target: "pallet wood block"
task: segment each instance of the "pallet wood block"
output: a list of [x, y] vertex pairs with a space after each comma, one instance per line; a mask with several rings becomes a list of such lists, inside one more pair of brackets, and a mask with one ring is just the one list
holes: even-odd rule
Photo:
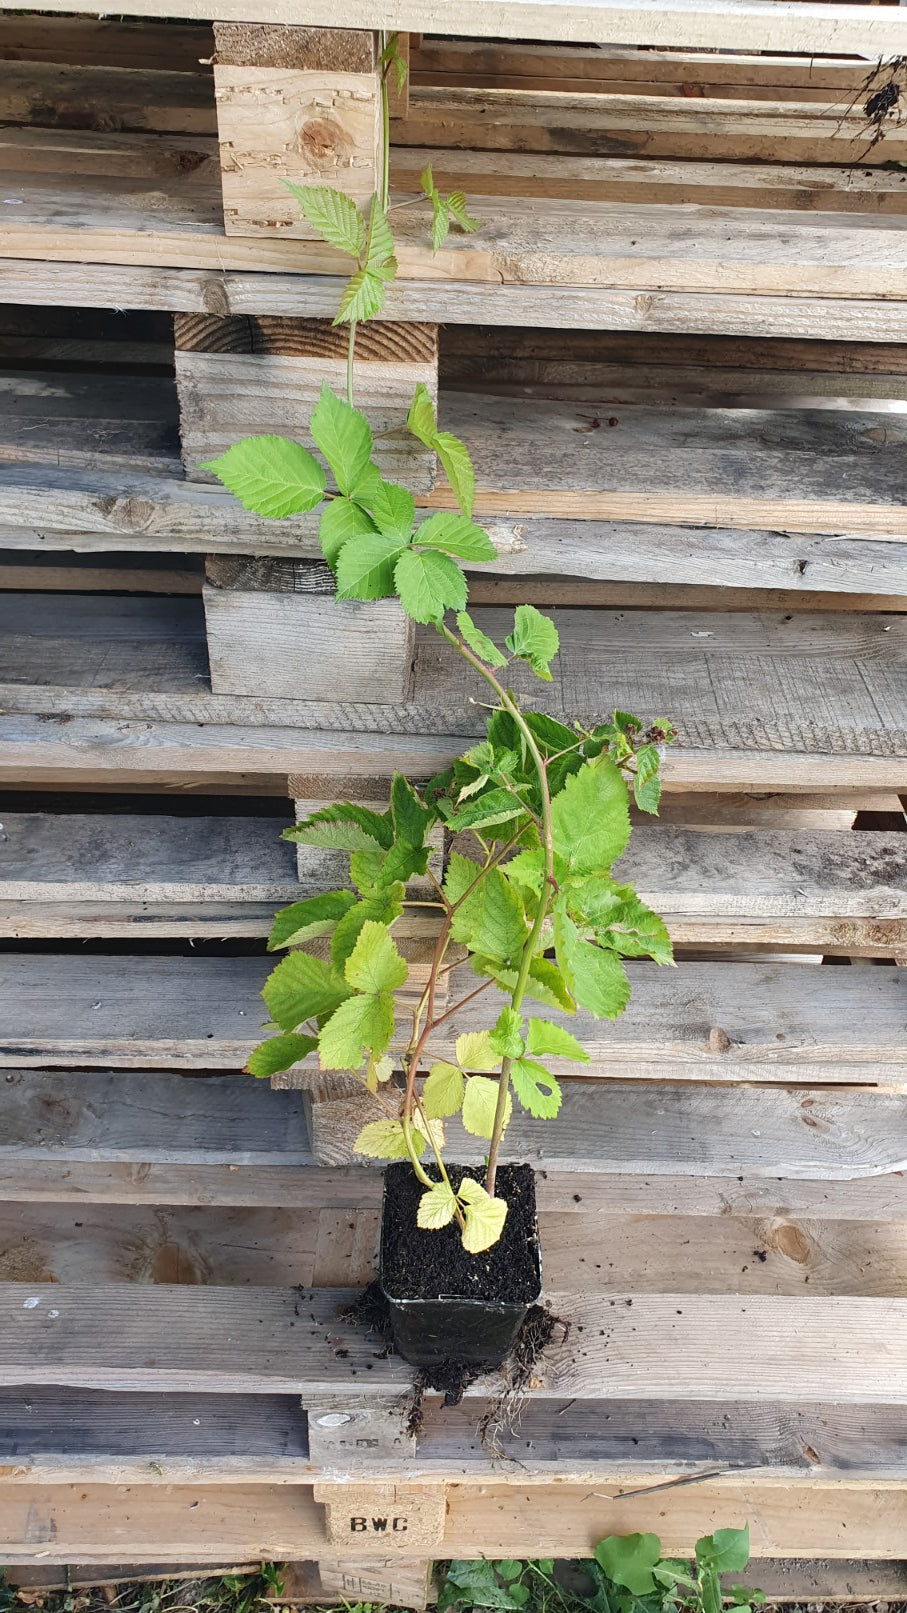
[[403, 1554], [436, 1549], [442, 1547], [447, 1509], [444, 1488], [401, 1484], [386, 1485], [365, 1482], [345, 1484], [316, 1483], [313, 1489], [314, 1499], [325, 1506], [327, 1535], [330, 1545], [354, 1547], [378, 1540]]
[[336, 602], [334, 576], [323, 562], [260, 561], [215, 557], [206, 562], [208, 581], [203, 590], [211, 685], [214, 695], [260, 696], [277, 699], [336, 702], [339, 694], [345, 702], [393, 705], [409, 698], [413, 677], [415, 628], [395, 599]]
[[377, 1461], [404, 1460], [415, 1455], [417, 1442], [414, 1434], [407, 1430], [407, 1412], [403, 1396], [399, 1404], [386, 1405], [368, 1397], [351, 1395], [324, 1397], [308, 1396], [303, 1409], [307, 1412], [309, 1460], [320, 1469], [327, 1469], [359, 1460]]
[[279, 235], [302, 240], [314, 236], [283, 180], [302, 185], [328, 185], [341, 190], [360, 206], [368, 203], [377, 188], [381, 153], [381, 103], [375, 34], [364, 31], [221, 22], [214, 25], [216, 55], [214, 71], [223, 189], [224, 226], [227, 236]]
[[317, 1565], [322, 1598], [336, 1597], [346, 1605], [353, 1601], [413, 1609], [415, 1613], [423, 1613], [435, 1599], [433, 1580], [433, 1560], [393, 1560], [369, 1562], [360, 1562], [344, 1553], [343, 1558], [320, 1557]]
[[[315, 319], [177, 314], [174, 320], [175, 360], [183, 466], [191, 480], [215, 482], [214, 474], [201, 468], [203, 462], [220, 454], [245, 435], [284, 434], [313, 448], [306, 426], [325, 382], [338, 394], [345, 397], [348, 329]], [[418, 493], [430, 492], [435, 481], [436, 458], [406, 430], [406, 417], [416, 385], [424, 384], [437, 407], [438, 341], [435, 324], [384, 322], [361, 325], [356, 334], [356, 403], [366, 414], [375, 438], [375, 460], [384, 476]]]

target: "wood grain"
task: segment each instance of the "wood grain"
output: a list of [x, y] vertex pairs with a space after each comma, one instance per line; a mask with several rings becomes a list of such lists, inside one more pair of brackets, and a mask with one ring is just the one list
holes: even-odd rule
[[[886, 1083], [904, 1081], [903, 1002], [907, 976], [895, 967], [837, 970], [768, 961], [687, 963], [662, 971], [645, 964], [629, 965], [635, 995], [622, 1018], [610, 1026], [581, 1014], [570, 1022], [591, 1055], [591, 1065], [565, 1063], [563, 1073], [636, 1079], [835, 1083]], [[265, 958], [195, 958], [192, 963], [193, 994], [186, 993], [187, 965], [182, 958], [144, 957], [128, 970], [118, 957], [6, 953], [0, 975], [3, 1032], [0, 1060], [6, 1067], [56, 1065], [134, 1068], [239, 1069], [260, 1037], [261, 1009], [257, 995], [273, 961]], [[439, 1030], [438, 1056], [445, 1057], [460, 1031], [493, 1023], [499, 1009], [487, 994]]]

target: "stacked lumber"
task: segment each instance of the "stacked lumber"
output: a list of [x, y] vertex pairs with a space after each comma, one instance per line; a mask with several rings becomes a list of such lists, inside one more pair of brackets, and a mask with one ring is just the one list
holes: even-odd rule
[[[137, 0], [114, 21], [0, 8], [3, 231], [0, 240], [0, 1114], [0, 1559], [30, 1565], [317, 1561], [324, 1589], [420, 1607], [435, 1557], [585, 1554], [600, 1535], [652, 1529], [678, 1554], [710, 1527], [752, 1523], [756, 1582], [807, 1558], [803, 1586], [862, 1587], [851, 1558], [902, 1559], [905, 1503], [907, 780], [907, 551], [904, 486], [907, 314], [904, 128], [868, 118], [875, 59], [907, 54], [899, 8], [769, 0], [684, 4], [510, 0], [490, 14], [477, 0], [354, 2], [341, 30], [323, 0], [271, 5], [267, 25], [226, 5]], [[472, 688], [422, 628], [404, 634], [394, 602], [338, 606], [330, 598], [313, 515], [272, 522], [245, 513], [204, 465], [248, 430], [300, 435], [322, 381], [342, 387], [345, 357], [331, 326], [344, 264], [299, 221], [281, 178], [339, 183], [361, 202], [375, 183], [376, 27], [411, 27], [409, 87], [393, 106], [391, 176], [396, 200], [412, 201], [427, 161], [442, 189], [463, 188], [483, 228], [430, 254], [421, 208], [395, 213], [400, 269], [381, 319], [361, 334], [362, 403], [379, 425], [384, 471], [412, 488], [420, 516], [453, 506], [452, 489], [402, 427], [414, 385], [425, 385], [477, 464], [476, 511], [498, 554], [470, 583], [477, 624], [499, 637], [523, 600], [552, 610], [562, 638], [557, 680], [531, 699], [553, 715], [597, 721], [614, 705], [675, 721], [661, 818], [639, 825], [619, 869], [668, 923], [677, 969], [634, 964], [632, 1006], [615, 1025], [570, 1020], [591, 1061], [568, 1070], [559, 1123], [514, 1120], [508, 1146], [537, 1169], [547, 1299], [572, 1326], [541, 1361], [519, 1425], [487, 1450], [475, 1428], [497, 1385], [480, 1380], [456, 1409], [428, 1395], [419, 1441], [406, 1430], [407, 1368], [341, 1315], [375, 1268], [381, 1178], [350, 1147], [370, 1102], [358, 1085], [302, 1066], [269, 1086], [239, 1073], [259, 1035], [273, 909], [344, 880], [338, 858], [280, 841], [295, 812], [342, 794], [381, 803], [394, 768], [424, 780], [483, 731]], [[399, 932], [417, 988], [433, 932], [423, 917]], [[483, 1000], [444, 1027], [451, 1041], [498, 1012]], [[476, 1142], [453, 1128], [452, 1153], [476, 1158]]]

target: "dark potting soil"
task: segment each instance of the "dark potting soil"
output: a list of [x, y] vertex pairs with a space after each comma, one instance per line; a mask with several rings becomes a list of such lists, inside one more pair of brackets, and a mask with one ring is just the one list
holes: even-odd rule
[[[416, 1220], [419, 1199], [425, 1190], [407, 1161], [387, 1166], [382, 1236], [382, 1275], [385, 1291], [395, 1299], [462, 1298], [528, 1305], [539, 1296], [539, 1275], [534, 1173], [529, 1165], [505, 1165], [498, 1168], [498, 1194], [509, 1206], [500, 1240], [481, 1254], [469, 1254], [463, 1247], [455, 1220], [440, 1230], [420, 1230]], [[483, 1167], [446, 1167], [454, 1189], [466, 1175], [480, 1181], [485, 1177]], [[434, 1181], [440, 1178], [435, 1167], [425, 1168]]]

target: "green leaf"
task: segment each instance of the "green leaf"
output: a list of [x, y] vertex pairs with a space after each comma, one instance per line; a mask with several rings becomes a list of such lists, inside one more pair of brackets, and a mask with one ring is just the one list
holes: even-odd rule
[[506, 822], [524, 815], [525, 809], [510, 791], [500, 787], [488, 791], [476, 800], [470, 801], [448, 819], [448, 828], [458, 831], [468, 828], [479, 829]]
[[524, 719], [544, 756], [550, 757], [579, 744], [581, 736], [545, 713], [535, 712], [525, 712]]
[[531, 605], [518, 605], [515, 611], [513, 632], [505, 640], [506, 646], [515, 656], [526, 661], [537, 676], [544, 681], [551, 681], [549, 664], [559, 651], [559, 634], [553, 622]]
[[427, 1118], [443, 1118], [459, 1113], [464, 1098], [465, 1084], [463, 1075], [457, 1067], [443, 1060], [432, 1065], [424, 1084], [422, 1094], [422, 1106]]
[[316, 444], [327, 461], [340, 492], [348, 496], [353, 492], [370, 460], [373, 446], [372, 433], [364, 415], [334, 394], [327, 382], [323, 382], [318, 401], [310, 419], [310, 430]]
[[413, 398], [408, 412], [406, 424], [409, 431], [428, 448], [432, 449], [437, 431], [434, 406], [425, 384], [420, 381], [415, 388]]
[[545, 854], [540, 849], [528, 848], [518, 853], [504, 864], [502, 870], [508, 879], [538, 895], [541, 891], [545, 875]]
[[423, 803], [418, 794], [402, 774], [396, 773], [392, 777], [391, 796], [391, 808], [396, 840], [407, 846], [422, 848], [427, 833], [435, 820], [435, 812]]
[[522, 1016], [519, 1011], [509, 1006], [503, 1008], [490, 1034], [491, 1043], [500, 1057], [518, 1058], [524, 1052], [524, 1042], [521, 1034]]
[[467, 586], [462, 572], [455, 562], [446, 555], [430, 549], [419, 552], [411, 548], [401, 553], [393, 573], [396, 590], [405, 611], [415, 621], [421, 623], [433, 623], [440, 620], [447, 609], [459, 610], [466, 606]]
[[480, 1253], [492, 1246], [500, 1238], [507, 1215], [507, 1205], [504, 1200], [490, 1196], [484, 1188], [471, 1177], [463, 1177], [458, 1190], [458, 1196], [464, 1206], [466, 1224], [462, 1236], [463, 1247], [470, 1253]]
[[522, 902], [518, 893], [496, 868], [490, 868], [470, 892], [462, 898], [451, 919], [451, 932], [454, 939], [466, 944], [471, 951], [487, 955], [505, 964], [519, 964], [527, 933], [527, 924]]
[[624, 1587], [639, 1596], [649, 1594], [656, 1589], [652, 1573], [661, 1556], [661, 1544], [658, 1536], [654, 1534], [632, 1534], [624, 1536], [609, 1536], [598, 1543], [594, 1549], [595, 1558], [608, 1577], [616, 1584]]
[[345, 964], [344, 973], [348, 983], [358, 991], [374, 995], [395, 990], [404, 984], [408, 973], [408, 965], [399, 952], [385, 926], [371, 919], [364, 923], [352, 953]]
[[639, 809], [653, 815], [657, 814], [662, 792], [661, 780], [657, 777], [651, 778], [642, 783], [637, 774], [633, 779], [633, 787], [635, 803]]
[[613, 1019], [619, 1017], [630, 998], [630, 986], [623, 966], [617, 954], [586, 941], [559, 901], [554, 911], [554, 934], [557, 963], [576, 1002], [597, 1017]]
[[336, 497], [326, 504], [320, 518], [319, 539], [323, 556], [335, 572], [340, 551], [349, 539], [374, 533], [375, 525], [366, 511], [345, 497]]
[[350, 538], [340, 551], [336, 565], [337, 599], [373, 600], [392, 596], [395, 591], [395, 565], [405, 552], [405, 543], [397, 536], [375, 532], [367, 536]]
[[470, 563], [481, 563], [493, 560], [497, 552], [494, 545], [484, 530], [461, 513], [442, 511], [432, 515], [417, 528], [414, 539], [416, 545], [434, 548]]
[[430, 1188], [421, 1196], [417, 1210], [417, 1224], [420, 1228], [435, 1230], [442, 1228], [453, 1219], [456, 1208], [456, 1198], [449, 1182], [441, 1181]]
[[432, 212], [432, 228], [431, 233], [432, 250], [435, 254], [444, 243], [449, 232], [450, 222], [447, 208], [442, 197], [437, 191], [433, 191], [430, 197]]
[[465, 194], [461, 191], [457, 191], [450, 194], [446, 200], [447, 209], [460, 230], [464, 233], [473, 233], [481, 228], [481, 221], [470, 216], [467, 211], [467, 200]]
[[297, 201], [306, 220], [324, 240], [357, 260], [365, 247], [366, 231], [365, 222], [356, 206], [346, 194], [327, 186], [300, 186], [288, 181], [283, 181]]
[[[331, 960], [335, 970], [342, 971], [356, 944], [366, 922], [373, 921], [387, 927], [402, 915], [402, 886], [392, 884], [353, 906], [336, 925], [330, 944]], [[364, 857], [368, 853], [353, 854]]]
[[375, 486], [368, 491], [367, 504], [375, 523], [383, 533], [399, 537], [407, 545], [412, 538], [415, 509], [414, 499], [406, 489], [379, 479]]
[[576, 1062], [589, 1063], [589, 1054], [572, 1034], [566, 1028], [539, 1018], [529, 1018], [527, 1026], [526, 1043], [527, 1051], [535, 1054], [567, 1057]]
[[472, 517], [475, 494], [475, 472], [469, 452], [461, 441], [448, 432], [436, 432], [431, 445], [437, 453], [444, 471], [456, 498], [461, 513], [468, 518]]
[[[387, 1159], [408, 1158], [409, 1156], [401, 1122], [388, 1119], [370, 1123], [361, 1130], [353, 1146], [355, 1152], [364, 1154], [370, 1157]], [[415, 1133], [414, 1138], [417, 1154], [422, 1152], [425, 1145], [419, 1133]]]
[[385, 281], [380, 275], [362, 266], [350, 279], [344, 288], [336, 316], [333, 322], [335, 326], [345, 322], [363, 322], [375, 316], [383, 308], [385, 297]]
[[[464, 1129], [472, 1135], [487, 1139], [491, 1138], [499, 1088], [499, 1082], [476, 1074], [468, 1079], [462, 1110], [462, 1122]], [[509, 1123], [512, 1110], [512, 1101], [508, 1091], [504, 1114], [504, 1127]]]
[[457, 626], [462, 638], [469, 648], [490, 668], [506, 667], [507, 659], [494, 644], [492, 640], [476, 626], [466, 611], [457, 614]]
[[321, 1070], [357, 1070], [363, 1062], [367, 1051], [380, 1058], [392, 1038], [394, 1028], [393, 1001], [388, 991], [377, 995], [357, 994], [342, 1002], [321, 1029], [319, 1037], [319, 1062]]
[[244, 1068], [245, 1072], [258, 1078], [267, 1078], [280, 1071], [287, 1070], [317, 1048], [317, 1038], [293, 1033], [289, 1033], [270, 1038], [260, 1044], [251, 1054]]
[[[541, 956], [535, 956], [530, 964], [529, 977], [525, 991], [526, 996], [545, 1005], [571, 1014], [575, 1012], [575, 1005], [560, 971], [553, 962]], [[469, 960], [475, 973], [490, 975], [505, 991], [512, 992], [516, 984], [517, 969], [506, 969], [493, 959], [479, 956]]]
[[378, 847], [388, 851], [393, 841], [393, 831], [389, 813], [380, 815], [355, 803], [337, 802], [320, 809], [294, 826], [283, 831], [280, 838], [293, 842], [351, 851], [372, 850]]
[[612, 947], [624, 956], [648, 956], [661, 965], [673, 964], [673, 949], [668, 931], [662, 919], [642, 902], [629, 887], [618, 886], [622, 899], [607, 928], [595, 926], [597, 936], [602, 943]]
[[716, 1530], [712, 1535], [703, 1537], [696, 1542], [695, 1553], [697, 1563], [713, 1568], [716, 1573], [741, 1572], [745, 1569], [749, 1560], [750, 1548], [749, 1529], [748, 1524], [741, 1529], [728, 1528]]
[[480, 1032], [464, 1033], [458, 1037], [455, 1046], [457, 1060], [464, 1070], [475, 1072], [489, 1072], [500, 1068], [501, 1057], [492, 1044], [490, 1031]]
[[299, 444], [277, 435], [263, 435], [243, 439], [230, 447], [223, 455], [202, 465], [203, 469], [210, 470], [248, 511], [270, 519], [279, 519], [313, 510], [323, 499], [325, 487], [324, 471], [312, 455]]
[[512, 1063], [510, 1073], [512, 1085], [518, 1099], [524, 1108], [536, 1118], [553, 1118], [560, 1110], [562, 1099], [561, 1089], [555, 1077], [541, 1065], [529, 1060], [518, 1058]]
[[377, 193], [373, 193], [371, 202], [364, 255], [366, 267], [372, 271], [380, 271], [394, 257], [394, 241], [386, 212]]
[[350, 996], [349, 986], [323, 961], [304, 952], [292, 952], [282, 959], [268, 977], [262, 989], [262, 996], [273, 1021], [285, 1031], [291, 1031], [304, 1022], [332, 1012]]
[[551, 820], [554, 850], [566, 863], [571, 875], [608, 874], [612, 863], [621, 855], [630, 838], [630, 826], [627, 789], [619, 770], [606, 756], [600, 756], [567, 779], [563, 788], [552, 803]]
[[355, 902], [355, 897], [349, 891], [335, 891], [302, 900], [280, 910], [275, 916], [268, 940], [268, 950], [276, 950], [329, 932]]

